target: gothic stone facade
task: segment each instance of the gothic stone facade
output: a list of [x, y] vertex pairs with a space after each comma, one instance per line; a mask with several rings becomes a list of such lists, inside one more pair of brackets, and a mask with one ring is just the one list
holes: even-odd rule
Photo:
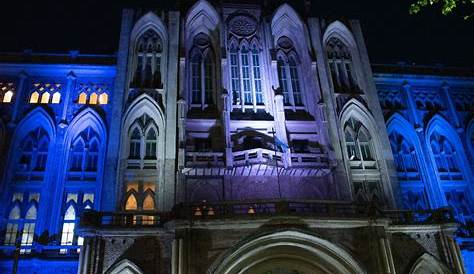
[[171, 273], [175, 274], [232, 273], [470, 273], [474, 246], [472, 226], [474, 205], [473, 181], [474, 155], [474, 75], [473, 71], [370, 65], [359, 21], [326, 19], [310, 16], [310, 1], [303, 1], [299, 14], [290, 4], [239, 4], [221, 3], [214, 5], [202, 0], [172, 8], [123, 11], [118, 53], [113, 56], [86, 55], [73, 52], [67, 55], [29, 53], [2, 55], [0, 66], [0, 138], [2, 183], [0, 215], [2, 219], [0, 273]]

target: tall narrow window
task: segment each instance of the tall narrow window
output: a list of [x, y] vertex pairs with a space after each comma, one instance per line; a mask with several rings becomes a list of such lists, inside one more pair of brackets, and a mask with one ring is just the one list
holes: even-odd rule
[[162, 88], [161, 69], [162, 47], [162, 41], [158, 34], [153, 30], [150, 29], [143, 33], [138, 39], [136, 44], [134, 77], [133, 78], [132, 87], [137, 88]]
[[202, 59], [200, 55], [196, 54], [196, 55], [192, 57], [192, 61], [191, 65], [192, 69], [192, 103], [195, 104], [201, 104], [201, 74], [202, 76], [201, 67], [201, 59]]
[[372, 151], [371, 137], [367, 129], [363, 126], [361, 122], [352, 118], [351, 118], [346, 122], [344, 131], [345, 133], [345, 138], [347, 153], [348, 157], [351, 162], [351, 168], [356, 169], [376, 169], [376, 163]]
[[135, 128], [132, 134], [130, 141], [130, 154], [129, 158], [132, 159], [140, 159], [141, 153], [141, 134], [139, 129], [137, 128]]
[[450, 141], [443, 136], [436, 133], [431, 136], [431, 146], [436, 165], [438, 170], [438, 174], [441, 180], [457, 180], [455, 181], [463, 180], [463, 176], [460, 170], [460, 164], [458, 156], [454, 147]]
[[8, 217], [8, 221], [6, 229], [4, 245], [15, 245], [17, 239], [20, 220], [21, 214], [20, 208], [17, 204], [10, 212]]
[[243, 112], [246, 109], [252, 109], [255, 111], [259, 108], [263, 108], [264, 102], [262, 84], [261, 66], [260, 55], [260, 49], [256, 46], [249, 48], [246, 44], [240, 47], [234, 46], [229, 47], [231, 85], [233, 102], [235, 108], [240, 108]]
[[[61, 236], [61, 245], [64, 246], [68, 246], [73, 245], [76, 216], [76, 211], [73, 205], [71, 203], [67, 209], [64, 215], [64, 219]], [[60, 253], [66, 253], [68, 249], [62, 249], [61, 248]]]
[[48, 104], [50, 99], [50, 93], [46, 92], [42, 94], [41, 99], [41, 103], [44, 104]]
[[138, 204], [137, 200], [135, 196], [135, 194], [130, 194], [130, 195], [127, 199], [125, 207], [125, 210], [137, 210], [138, 208]]
[[347, 47], [343, 42], [336, 38], [330, 38], [326, 46], [327, 55], [329, 68], [330, 68], [333, 85], [336, 93], [349, 93], [358, 92], [358, 89], [353, 72], [352, 65], [352, 59], [350, 51]]
[[92, 128], [88, 127], [77, 135], [74, 140], [70, 151], [69, 162], [69, 179], [74, 180], [94, 180], [96, 177], [96, 173], [98, 169], [99, 153], [99, 140], [98, 135]]
[[191, 75], [190, 92], [192, 107], [198, 107], [203, 109], [214, 104], [214, 98], [216, 77], [215, 58], [210, 39], [206, 34], [200, 33], [194, 38], [193, 45], [189, 53], [190, 55], [190, 63]]
[[290, 38], [284, 36], [279, 38], [277, 42], [278, 52], [278, 73], [280, 86], [283, 92], [284, 100], [284, 106], [291, 107], [294, 111], [298, 107], [303, 107], [303, 101], [300, 81], [299, 76], [297, 57], [296, 51], [293, 42]]
[[22, 253], [30, 253], [31, 249], [27, 247], [33, 246], [32, 245], [34, 240], [35, 226], [37, 215], [37, 210], [36, 206], [32, 205], [28, 210], [25, 215], [25, 217], [22, 234], [21, 239], [21, 243], [22, 249], [19, 251]]
[[157, 141], [157, 137], [154, 129], [152, 127], [147, 134], [146, 139], [146, 156], [145, 154], [146, 159], [156, 159]]
[[54, 104], [58, 104], [60, 103], [61, 93], [57, 92], [56, 91], [53, 95], [52, 99], [52, 103]]
[[25, 179], [34, 178], [39, 178], [46, 168], [47, 158], [48, 154], [49, 140], [47, 133], [41, 128], [37, 128], [28, 134], [20, 144], [20, 154], [18, 162], [17, 171], [17, 175]]

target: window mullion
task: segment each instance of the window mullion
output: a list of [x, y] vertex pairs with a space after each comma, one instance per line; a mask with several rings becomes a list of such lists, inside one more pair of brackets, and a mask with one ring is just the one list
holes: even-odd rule
[[238, 55], [238, 64], [239, 70], [240, 92], [240, 101], [242, 112], [246, 111], [245, 110], [245, 102], [244, 89], [243, 74], [242, 57], [242, 53], [240, 49], [239, 48]]
[[257, 110], [256, 89], [255, 82], [254, 67], [253, 52], [251, 51], [249, 51], [248, 55], [249, 61], [250, 83], [250, 87], [252, 94], [252, 103], [254, 111], [255, 113]]
[[289, 64], [289, 62], [285, 62], [284, 66], [286, 67], [286, 77], [287, 85], [289, 100], [293, 110], [294, 111], [296, 110], [295, 105], [294, 97], [293, 92], [293, 80], [291, 74], [291, 68]]
[[206, 78], [205, 71], [205, 64], [204, 55], [201, 59], [201, 65], [200, 63], [201, 69], [200, 81], [201, 91], [201, 109], [204, 110], [205, 104], [205, 96], [206, 90], [205, 83], [206, 81], [205, 76]]

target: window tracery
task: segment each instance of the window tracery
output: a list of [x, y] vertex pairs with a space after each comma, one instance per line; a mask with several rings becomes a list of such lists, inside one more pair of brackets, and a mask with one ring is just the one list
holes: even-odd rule
[[190, 66], [191, 70], [191, 107], [199, 107], [203, 109], [210, 105], [214, 105], [214, 102], [216, 71], [214, 52], [212, 48], [210, 39], [207, 35], [200, 33], [194, 39], [194, 43], [190, 53], [190, 58], [191, 62]]
[[256, 113], [257, 109], [264, 108], [264, 97], [262, 87], [261, 58], [260, 60], [261, 49], [256, 34], [258, 26], [257, 20], [248, 14], [236, 14], [229, 19], [228, 24], [231, 34], [229, 40], [228, 54], [230, 62], [231, 95], [234, 108], [240, 108], [243, 112], [247, 109], [253, 109]]
[[350, 51], [346, 45], [340, 40], [336, 38], [332, 37], [327, 43], [326, 47], [329, 69], [330, 67], [331, 76], [335, 93], [358, 93], [359, 91], [356, 80], [353, 68], [352, 57]]
[[288, 107], [292, 107], [294, 109], [303, 107], [303, 101], [300, 82], [298, 69], [299, 65], [297, 62], [297, 55], [296, 55], [293, 43], [288, 37], [280, 37], [277, 43], [279, 50], [279, 55], [277, 63], [278, 74], [280, 87], [282, 88], [283, 95], [284, 101], [284, 105]]
[[15, 84], [12, 82], [0, 82], [0, 102], [7, 103], [11, 103], [12, 101], [13, 95], [15, 94], [16, 88]]
[[156, 169], [156, 164], [158, 151], [157, 147], [159, 134], [157, 125], [146, 113], [143, 116], [139, 118], [132, 124], [130, 133], [129, 134], [129, 145], [128, 168], [135, 169]]
[[132, 84], [131, 88], [162, 88], [161, 66], [163, 49], [162, 40], [154, 30], [149, 29], [139, 37], [136, 43], [136, 51], [134, 72]]
[[73, 141], [71, 146], [69, 160], [69, 167], [68, 178], [71, 180], [94, 180], [96, 177], [98, 169], [99, 153], [100, 143], [98, 134], [91, 128], [89, 127], [80, 133], [79, 133]]
[[32, 85], [32, 89], [29, 102], [33, 104], [59, 104], [61, 100], [62, 84], [58, 83], [45, 83], [37, 82]]
[[418, 181], [422, 178], [419, 173], [419, 167], [418, 160], [414, 146], [410, 143], [400, 134], [393, 132], [389, 137], [391, 144], [393, 155], [394, 153], [395, 162], [397, 169], [399, 180], [406, 181]]
[[107, 84], [82, 83], [79, 86], [77, 103], [81, 105], [87, 104], [92, 105], [104, 105], [108, 104], [109, 94], [110, 92]]
[[[64, 205], [62, 229], [61, 230], [61, 235], [60, 246], [69, 246], [76, 245], [81, 246], [83, 243], [83, 238], [75, 236], [75, 229], [77, 226], [79, 219], [78, 217], [82, 211], [89, 210], [93, 208], [94, 200], [94, 193], [71, 192], [67, 193]], [[69, 252], [69, 249], [65, 248], [61, 248], [60, 251], [61, 254], [65, 254]], [[79, 252], [81, 250], [79, 248], [75, 251]]]
[[45, 130], [41, 128], [37, 128], [29, 133], [22, 141], [20, 144], [18, 164], [16, 170], [16, 175], [18, 179], [41, 179], [46, 168], [47, 159], [48, 153], [49, 141], [49, 137]]
[[345, 124], [344, 130], [346, 145], [347, 154], [349, 159], [351, 163], [351, 168], [356, 169], [376, 169], [375, 159], [372, 150], [372, 145], [371, 136], [368, 130], [363, 126], [361, 122], [351, 117]]
[[[147, 182], [130, 182], [127, 183], [124, 208], [127, 211], [140, 211], [144, 212], [157, 210], [155, 197], [156, 187], [155, 183]], [[133, 223], [140, 223], [146, 225], [150, 225], [154, 224], [154, 216], [144, 215], [134, 215]]]
[[445, 181], [456, 181], [463, 180], [463, 176], [460, 169], [461, 165], [460, 161], [454, 146], [446, 137], [435, 132], [430, 138], [432, 152], [434, 157], [436, 166], [440, 180]]

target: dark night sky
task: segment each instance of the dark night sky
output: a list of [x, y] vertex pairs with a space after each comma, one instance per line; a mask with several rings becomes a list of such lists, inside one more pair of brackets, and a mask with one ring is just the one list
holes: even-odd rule
[[[344, 16], [361, 20], [370, 58], [373, 63], [395, 63], [401, 61], [428, 65], [443, 64], [449, 66], [474, 66], [474, 19], [466, 22], [458, 15], [443, 16], [434, 10], [428, 10], [417, 16], [408, 15], [409, 0], [381, 0], [377, 1], [355, 0], [313, 0], [313, 9], [316, 14], [329, 17]], [[15, 4], [9, 4], [8, 10], [2, 6], [2, 15], [0, 15], [0, 51], [21, 51], [26, 48], [36, 51], [61, 52], [72, 50], [79, 50], [83, 53], [114, 53], [117, 49], [122, 6], [130, 6], [132, 1], [119, 0], [111, 1], [107, 0], [59, 1], [19, 1]], [[140, 0], [140, 2], [163, 3], [169, 2], [161, 0]], [[138, 5], [136, 0], [133, 5]]]

